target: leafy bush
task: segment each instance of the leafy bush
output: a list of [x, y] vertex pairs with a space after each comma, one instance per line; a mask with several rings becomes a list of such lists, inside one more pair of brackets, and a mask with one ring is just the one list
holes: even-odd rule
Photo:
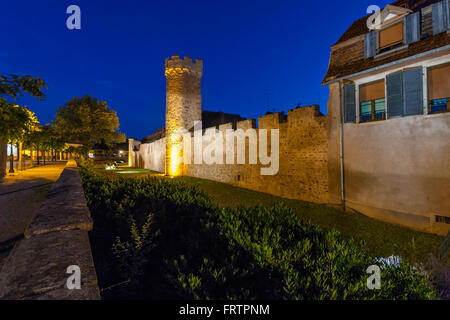
[[[433, 299], [438, 297], [421, 269], [404, 262], [396, 266], [381, 262], [363, 250], [361, 241], [351, 238], [344, 238], [336, 230], [324, 231], [308, 222], [302, 221], [287, 207], [280, 205], [269, 208], [261, 207], [229, 209], [220, 209], [200, 190], [172, 180], [155, 178], [135, 179], [112, 179], [97, 175], [88, 169], [81, 169], [87, 199], [94, 219], [94, 232], [101, 232], [102, 238], [116, 258], [107, 264], [117, 266], [116, 278], [110, 282], [119, 282], [127, 278], [132, 279], [125, 292], [126, 298], [234, 299]], [[381, 290], [368, 290], [366, 268], [377, 263], [381, 268]]]
[[118, 236], [112, 248], [113, 253], [119, 262], [120, 271], [124, 277], [135, 278], [141, 270], [141, 266], [147, 264], [147, 255], [154, 247], [152, 242], [153, 236], [150, 229], [152, 222], [152, 215], [149, 213], [147, 220], [140, 229], [137, 227], [135, 221], [132, 222], [130, 235], [131, 239], [124, 242]]
[[450, 300], [450, 267], [432, 255], [431, 254], [427, 264], [425, 264], [424, 268], [429, 275], [434, 288], [436, 289], [441, 299], [446, 300]]
[[89, 158], [89, 157], [82, 155], [76, 159], [77, 166], [80, 167], [87, 169], [90, 169], [94, 167], [94, 163], [93, 159]]

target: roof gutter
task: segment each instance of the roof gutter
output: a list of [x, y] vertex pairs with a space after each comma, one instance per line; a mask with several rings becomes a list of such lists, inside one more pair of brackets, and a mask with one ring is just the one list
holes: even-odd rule
[[447, 45], [442, 47], [425, 52], [409, 57], [405, 58], [386, 64], [369, 69], [356, 73], [340, 77], [330, 81], [322, 83], [322, 85], [328, 85], [351, 77], [355, 77], [361, 75], [393, 66], [416, 59], [435, 53], [438, 53], [445, 50], [450, 49], [450, 45]]

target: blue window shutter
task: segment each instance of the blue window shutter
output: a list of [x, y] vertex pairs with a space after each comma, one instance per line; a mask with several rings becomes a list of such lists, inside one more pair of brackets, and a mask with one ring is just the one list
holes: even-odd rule
[[403, 73], [403, 92], [404, 112], [404, 116], [412, 115], [416, 115], [423, 114], [423, 72], [422, 68], [415, 68], [413, 69], [405, 70]]
[[364, 40], [365, 46], [365, 57], [366, 59], [372, 57], [376, 55], [376, 35], [375, 31], [371, 31], [365, 35], [365, 42]]
[[410, 44], [416, 42], [420, 40], [420, 12], [416, 12], [405, 17], [405, 21], [404, 25], [405, 31], [405, 40], [406, 44]]
[[438, 34], [447, 30], [449, 26], [449, 10], [448, 6], [449, 4], [448, 0], [444, 0], [444, 1], [439, 2], [432, 5], [432, 17], [433, 31], [433, 35], [434, 35]]
[[400, 72], [393, 74], [386, 77], [387, 102], [388, 118], [400, 117], [403, 116], [403, 89], [402, 72]]
[[356, 113], [355, 92], [355, 85], [353, 84], [345, 84], [344, 87], [344, 122], [347, 123], [355, 123], [356, 121]]
[[447, 30], [450, 30], [450, 0], [446, 0], [448, 1], [442, 1], [445, 3], [443, 4], [445, 13], [447, 26]]

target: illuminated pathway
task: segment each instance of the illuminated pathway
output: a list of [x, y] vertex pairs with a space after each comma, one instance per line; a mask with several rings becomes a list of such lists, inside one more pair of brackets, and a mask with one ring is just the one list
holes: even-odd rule
[[0, 185], [0, 243], [22, 235], [32, 218], [34, 213], [38, 210], [46, 195], [50, 189], [52, 184], [58, 179], [66, 163], [64, 160], [55, 164], [41, 166], [21, 171], [13, 175], [7, 175]]

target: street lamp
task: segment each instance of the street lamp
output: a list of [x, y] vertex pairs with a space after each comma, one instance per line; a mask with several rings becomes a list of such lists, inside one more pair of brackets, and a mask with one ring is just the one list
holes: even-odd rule
[[13, 149], [13, 145], [11, 142], [10, 147], [10, 166], [9, 173], [14, 173], [14, 160]]

